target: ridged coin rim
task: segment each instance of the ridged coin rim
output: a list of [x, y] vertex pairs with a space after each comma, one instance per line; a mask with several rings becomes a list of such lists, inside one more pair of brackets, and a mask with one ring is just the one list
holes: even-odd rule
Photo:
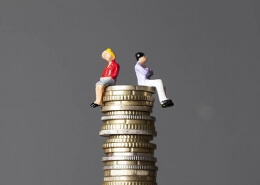
[[146, 91], [150, 92], [155, 93], [156, 88], [152, 86], [144, 86], [136, 85], [138, 86], [132, 85], [111, 85], [113, 86], [109, 86], [105, 88], [105, 91], [115, 91], [130, 90], [142, 91]]

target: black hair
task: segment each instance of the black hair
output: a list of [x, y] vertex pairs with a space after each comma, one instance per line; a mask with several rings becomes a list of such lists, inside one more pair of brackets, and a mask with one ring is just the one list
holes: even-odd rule
[[135, 55], [135, 56], [138, 62], [139, 58], [140, 58], [146, 55], [142, 52], [137, 52]]

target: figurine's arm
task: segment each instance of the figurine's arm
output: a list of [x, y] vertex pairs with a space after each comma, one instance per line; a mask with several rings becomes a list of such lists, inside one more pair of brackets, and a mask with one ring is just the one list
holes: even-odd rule
[[148, 68], [148, 73], [146, 74], [146, 78], [149, 79], [150, 79], [150, 78], [153, 74], [153, 70]]
[[140, 73], [144, 76], [146, 76], [148, 72], [148, 68], [145, 68], [143, 67], [139, 64], [138, 63], [135, 67], [135, 70], [139, 73]]
[[110, 74], [111, 78], [116, 79], [119, 73], [120, 67], [120, 66], [121, 65], [117, 64], [114, 66], [113, 67], [111, 70], [111, 76]]
[[140, 73], [148, 79], [151, 79], [149, 78], [153, 75], [153, 71], [151, 69], [142, 67], [140, 64], [137, 64], [135, 67], [136, 71], [139, 73]]

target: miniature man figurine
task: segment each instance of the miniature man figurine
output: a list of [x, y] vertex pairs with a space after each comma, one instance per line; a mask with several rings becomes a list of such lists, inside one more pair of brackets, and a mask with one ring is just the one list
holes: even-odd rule
[[102, 52], [102, 58], [108, 62], [101, 76], [99, 81], [96, 84], [96, 100], [92, 103], [89, 105], [94, 108], [99, 106], [102, 105], [102, 98], [105, 87], [116, 84], [116, 79], [119, 73], [120, 67], [118, 63], [116, 63], [115, 58], [116, 58], [114, 52], [109, 48], [106, 49], [106, 50]]
[[135, 56], [137, 60], [135, 67], [136, 76], [137, 76], [138, 85], [151, 86], [155, 86], [158, 94], [159, 100], [161, 104], [162, 107], [164, 108], [173, 106], [174, 104], [171, 100], [167, 98], [165, 92], [163, 83], [161, 79], [157, 79], [151, 80], [150, 79], [153, 74], [153, 71], [147, 67], [146, 68], [145, 62], [146, 64], [147, 59], [144, 53], [140, 52], [139, 52], [135, 54]]

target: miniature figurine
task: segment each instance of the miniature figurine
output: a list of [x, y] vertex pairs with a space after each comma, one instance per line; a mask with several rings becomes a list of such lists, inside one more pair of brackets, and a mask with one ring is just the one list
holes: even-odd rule
[[106, 49], [106, 50], [102, 52], [102, 58], [108, 62], [101, 76], [99, 81], [96, 84], [96, 90], [95, 88], [96, 94], [96, 100], [92, 103], [89, 105], [94, 108], [99, 106], [102, 105], [102, 98], [105, 87], [116, 84], [116, 80], [119, 73], [120, 67], [120, 66], [115, 60], [116, 57], [113, 51], [109, 48]]
[[169, 100], [166, 96], [163, 83], [161, 79], [156, 79], [152, 80], [150, 79], [153, 74], [153, 71], [147, 67], [146, 68], [145, 62], [146, 64], [147, 59], [144, 53], [140, 52], [139, 52], [135, 54], [135, 56], [137, 60], [135, 67], [136, 76], [137, 76], [138, 85], [151, 86], [155, 86], [158, 94], [159, 100], [161, 104], [162, 107], [164, 108], [173, 106], [174, 104], [170, 98]]

